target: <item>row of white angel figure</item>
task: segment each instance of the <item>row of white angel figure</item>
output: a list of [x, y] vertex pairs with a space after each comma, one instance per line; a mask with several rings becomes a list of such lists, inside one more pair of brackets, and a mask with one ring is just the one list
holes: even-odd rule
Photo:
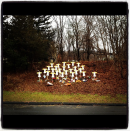
[[[69, 64], [64, 65], [66, 64], [65, 63], [67, 62], [62, 62], [63, 64], [62, 68], [60, 68], [60, 64], [56, 64], [53, 68], [54, 63], [50, 63], [51, 66], [47, 66], [47, 68], [43, 68], [42, 70], [44, 70], [43, 75], [44, 78], [46, 78], [46, 75], [48, 80], [49, 73], [52, 75], [52, 78], [56, 77], [54, 75], [58, 76], [63, 78], [64, 77], [64, 73], [67, 78], [68, 72], [68, 70], [71, 74], [72, 80], [73, 78], [75, 73], [76, 76], [75, 79], [79, 79], [77, 77], [79, 71], [81, 77], [81, 73], [83, 73], [83, 77], [85, 77], [86, 70], [85, 72], [84, 69], [85, 65], [81, 65], [80, 67], [80, 63], [76, 63], [77, 65], [78, 66], [74, 66], [74, 63], [76, 62], [71, 62], [72, 64], [72, 68], [70, 68], [70, 64]], [[41, 76], [42, 72], [38, 71], [40, 72], [37, 72], [39, 79]], [[96, 77], [96, 73], [98, 72], [91, 72], [93, 73], [93, 77]], [[65, 70], [66, 66], [67, 65], [67, 66], [67, 70], [66, 68]], [[50, 73], [50, 70], [52, 70], [51, 73]], [[77, 67], [77, 71], [76, 69]], [[62, 69], [62, 73], [61, 71]], [[72, 71], [73, 69], [73, 73]], [[58, 74], [59, 72], [59, 76]]]

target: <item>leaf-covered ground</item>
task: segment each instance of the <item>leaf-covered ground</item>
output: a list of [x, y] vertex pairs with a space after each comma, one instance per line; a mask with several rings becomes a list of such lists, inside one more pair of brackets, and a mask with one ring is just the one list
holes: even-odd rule
[[[81, 64], [85, 65], [86, 76], [91, 76], [92, 79], [92, 73], [93, 71], [97, 71], [97, 76], [98, 80], [101, 80], [99, 82], [93, 81], [92, 80], [87, 78], [89, 80], [87, 82], [73, 83], [71, 83], [71, 86], [66, 86], [60, 82], [59, 81], [53, 82], [53, 86], [47, 86], [47, 82], [44, 81], [46, 80], [42, 77], [43, 82], [37, 82], [38, 78], [36, 72], [31, 72], [12, 74], [7, 74], [7, 81], [3, 81], [3, 90], [6, 91], [21, 91], [40, 92], [48, 92], [56, 94], [58, 93], [63, 94], [78, 94], [76, 93], [85, 94], [89, 94], [108, 95], [114, 96], [117, 94], [123, 94], [127, 95], [127, 76], [126, 72], [127, 70], [127, 66], [124, 66], [124, 71], [126, 75], [126, 76], [124, 79], [120, 77], [120, 71], [119, 69], [117, 73], [112, 63], [113, 62], [106, 63], [108, 62], [81, 62]], [[52, 82], [51, 77], [49, 77], [50, 80], [48, 81]], [[43, 68], [45, 67], [43, 64]]]

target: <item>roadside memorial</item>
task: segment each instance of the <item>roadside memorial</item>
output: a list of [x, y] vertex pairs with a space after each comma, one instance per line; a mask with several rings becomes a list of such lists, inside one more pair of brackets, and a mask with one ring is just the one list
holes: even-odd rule
[[[50, 81], [55, 82], [57, 85], [57, 82], [61, 82], [63, 84], [60, 86], [67, 85], [71, 85], [71, 83], [75, 83], [86, 82], [91, 78], [91, 75], [87, 76], [86, 77], [85, 65], [82, 64], [78, 62], [71, 62], [71, 65], [70, 63], [62, 62], [64, 64], [60, 66], [60, 64], [50, 63], [50, 66], [45, 66], [47, 67], [42, 69], [43, 71], [43, 76], [44, 80], [46, 78], [45, 82], [46, 81], [47, 81], [47, 85], [53, 85]], [[99, 80], [97, 80], [96, 75], [97, 72], [92, 72], [93, 78], [91, 79], [97, 82], [101, 81]], [[38, 71], [40, 72], [37, 72], [39, 79], [38, 81], [43, 81], [39, 78], [41, 78], [41, 74], [42, 72]]]

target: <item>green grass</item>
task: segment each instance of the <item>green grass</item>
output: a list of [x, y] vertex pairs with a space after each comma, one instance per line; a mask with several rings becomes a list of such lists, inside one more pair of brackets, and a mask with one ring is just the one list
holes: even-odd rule
[[11, 101], [20, 102], [75, 102], [92, 103], [127, 103], [127, 96], [125, 95], [121, 95], [119, 94], [114, 97], [112, 97], [108, 95], [105, 96], [101, 96], [97, 94], [94, 95], [88, 94], [85, 95], [77, 93], [78, 94], [55, 94], [44, 92], [15, 92], [3, 91], [3, 101], [9, 101], [13, 102]]

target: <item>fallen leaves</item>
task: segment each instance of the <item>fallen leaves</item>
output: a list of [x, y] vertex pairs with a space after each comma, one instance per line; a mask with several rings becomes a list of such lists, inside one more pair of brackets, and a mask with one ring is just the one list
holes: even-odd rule
[[[28, 91], [33, 92], [37, 91], [40, 92], [52, 92], [64, 94], [78, 93], [85, 94], [94, 94], [105, 95], [109, 94], [115, 96], [113, 95], [120, 94], [127, 94], [127, 79], [122, 79], [119, 75], [119, 73], [115, 72], [112, 70], [110, 70], [112, 64], [111, 63], [107, 64], [106, 62], [103, 63], [99, 62], [95, 63], [95, 66], [93, 66], [93, 62], [81, 62], [81, 64], [85, 65], [86, 76], [90, 76], [91, 78], [91, 79], [87, 78], [88, 79], [87, 82], [82, 82], [82, 80], [79, 81], [81, 82], [70, 83], [66, 83], [68, 86], [66, 86], [62, 83], [57, 80], [54, 81], [52, 86], [47, 86], [47, 83], [43, 77], [42, 80], [44, 81], [40, 82], [37, 82], [38, 79], [36, 74], [33, 72], [14, 74], [9, 74], [7, 78], [7, 82], [4, 82], [3, 85], [3, 90], [10, 91]], [[96, 77], [97, 79], [98, 77], [99, 82], [93, 81], [92, 82], [92, 72], [95, 71], [97, 72]], [[51, 82], [52, 82], [51, 78], [50, 81]], [[70, 87], [69, 84], [71, 85]]]

